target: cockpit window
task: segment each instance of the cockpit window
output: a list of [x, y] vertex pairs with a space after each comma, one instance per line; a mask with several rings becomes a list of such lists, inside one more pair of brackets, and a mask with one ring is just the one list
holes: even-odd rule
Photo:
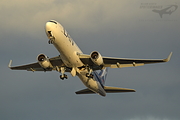
[[50, 20], [52, 21], [48, 21], [56, 24], [57, 24], [57, 22]]

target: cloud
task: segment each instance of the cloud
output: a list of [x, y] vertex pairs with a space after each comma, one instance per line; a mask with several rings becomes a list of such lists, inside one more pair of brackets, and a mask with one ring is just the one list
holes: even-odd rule
[[[71, 27], [77, 27], [77, 26], [84, 29], [88, 29], [89, 27], [89, 30], [93, 29], [95, 30], [104, 25], [106, 25], [110, 23], [108, 22], [120, 21], [124, 21], [125, 16], [128, 17], [128, 14], [124, 14], [123, 10], [125, 10], [125, 12], [129, 12], [133, 9], [131, 7], [127, 9], [123, 3], [124, 2], [114, 1], [109, 1], [107, 0], [103, 2], [101, 1], [92, 1], [94, 0], [86, 1], [80, 1], [82, 0], [74, 1], [59, 1], [61, 2], [53, 0], [45, 1], [29, 1], [25, 0], [19, 1], [13, 0], [15, 1], [9, 1], [12, 3], [10, 4], [4, 1], [1, 1], [1, 14], [3, 17], [2, 25], [7, 29], [12, 29], [13, 32], [16, 28], [16, 30], [21, 31], [25, 30], [29, 31], [29, 30], [33, 29], [32, 26], [36, 26], [36, 28], [38, 28], [47, 21], [51, 19], [57, 19], [71, 25]], [[7, 21], [4, 23], [3, 25], [3, 21]], [[38, 29], [35, 29], [36, 33]]]

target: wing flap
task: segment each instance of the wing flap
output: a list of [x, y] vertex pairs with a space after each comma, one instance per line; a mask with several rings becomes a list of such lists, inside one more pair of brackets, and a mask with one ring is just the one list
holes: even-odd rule
[[122, 64], [116, 63], [118, 64], [105, 64], [104, 67], [117, 68], [131, 67], [143, 66], [144, 64], [145, 63], [141, 63], [137, 64], [136, 63], [132, 64]]

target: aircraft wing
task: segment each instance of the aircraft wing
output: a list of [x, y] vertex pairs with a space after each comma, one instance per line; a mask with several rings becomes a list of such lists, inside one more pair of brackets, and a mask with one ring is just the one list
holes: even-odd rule
[[[61, 67], [61, 66], [65, 66], [62, 61], [60, 57], [61, 56], [57, 56], [57, 57], [50, 58], [49, 60], [53, 67], [54, 68], [48, 69], [46, 69], [46, 70], [42, 68], [38, 62], [33, 63], [19, 66], [15, 66], [13, 67], [11, 66], [12, 62], [12, 59], [10, 62], [8, 67], [13, 70], [21, 70], [34, 71], [32, 72], [37, 71], [49, 71], [56, 70], [56, 66]], [[67, 69], [66, 72], [70, 72], [71, 71]]]
[[[117, 68], [130, 67], [143, 66], [145, 64], [159, 63], [164, 62], [168, 62], [170, 60], [172, 53], [172, 51], [166, 59], [137, 59], [121, 58], [107, 57], [103, 57], [104, 67]], [[88, 64], [93, 66], [97, 66], [91, 61], [90, 56], [91, 55], [80, 55], [79, 54], [80, 58], [84, 64]]]

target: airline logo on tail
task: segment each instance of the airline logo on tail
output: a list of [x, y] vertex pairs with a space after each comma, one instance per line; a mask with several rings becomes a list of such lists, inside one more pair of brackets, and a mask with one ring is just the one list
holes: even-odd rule
[[99, 75], [101, 78], [102, 83], [105, 84], [106, 79], [108, 71], [108, 68], [104, 68], [106, 69], [101, 70], [99, 74]]

